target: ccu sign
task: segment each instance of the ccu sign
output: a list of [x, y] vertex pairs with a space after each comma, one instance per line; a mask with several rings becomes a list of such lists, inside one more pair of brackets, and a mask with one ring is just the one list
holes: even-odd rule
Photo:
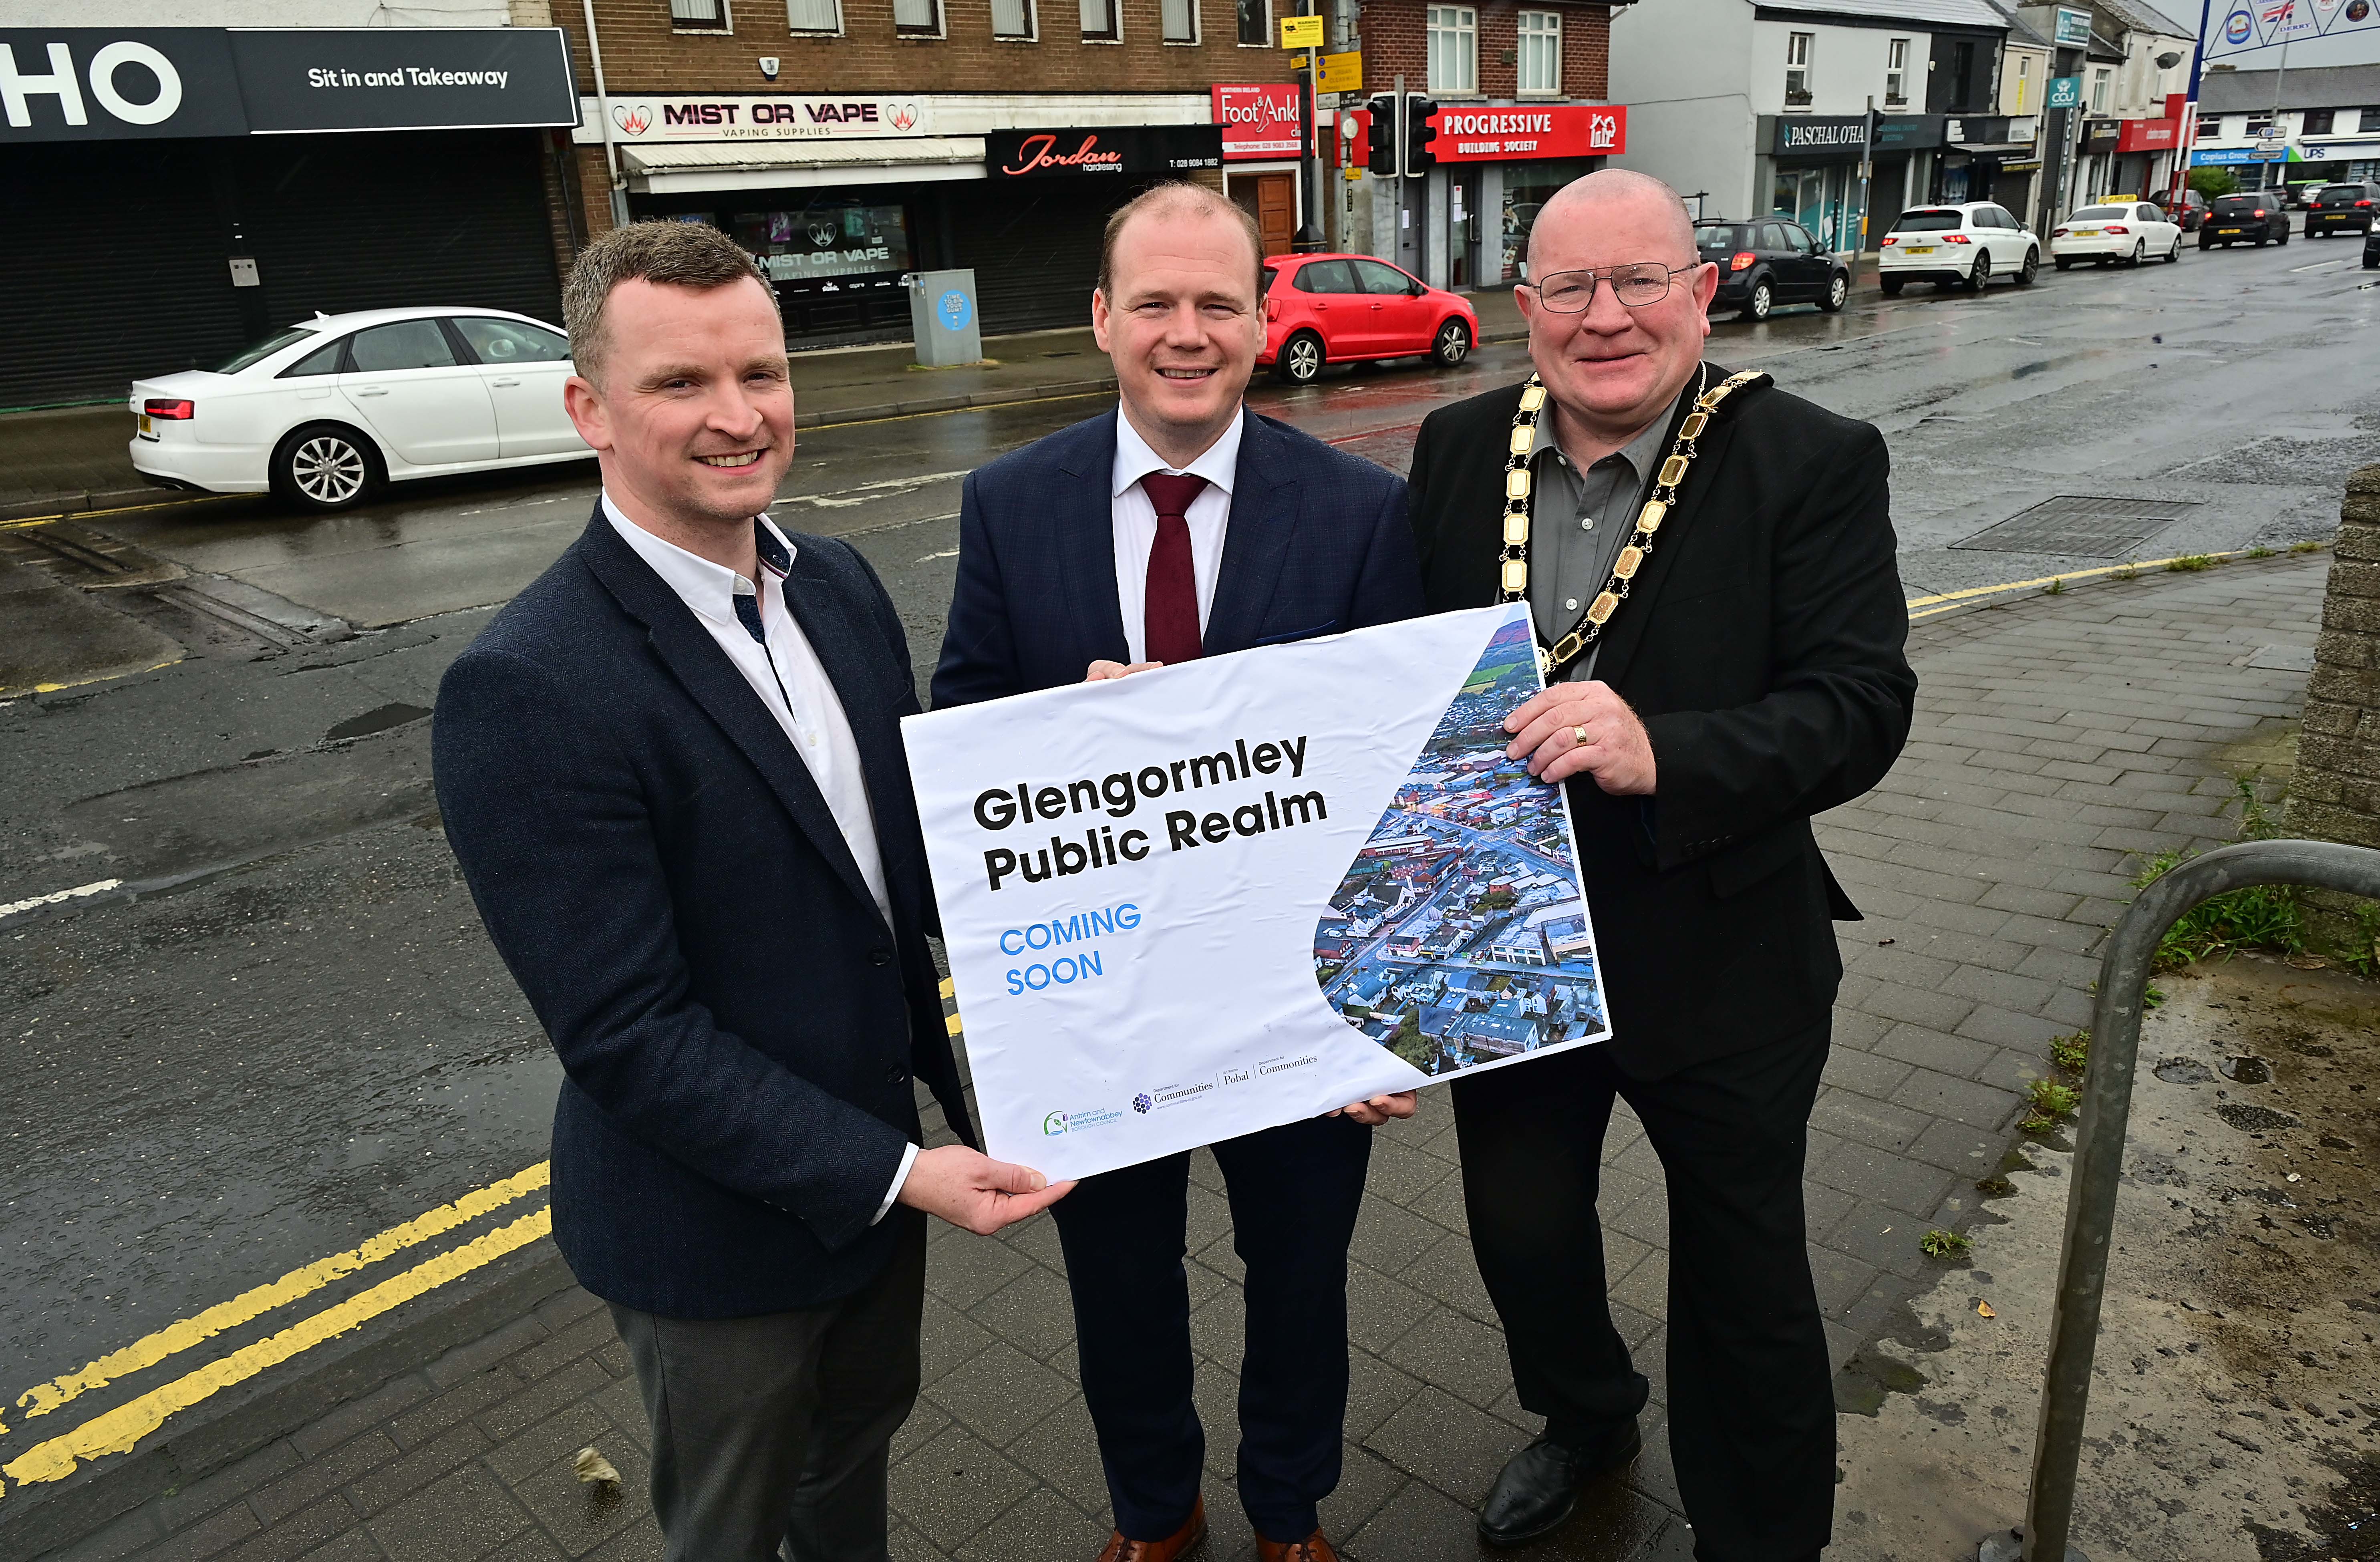
[[577, 119], [566, 45], [554, 29], [0, 29], [0, 143], [376, 129], [528, 127], [576, 125]]
[[1548, 105], [1541, 107], [1443, 108], [1433, 117], [1437, 134], [1430, 150], [1440, 163], [1600, 156], [1625, 152], [1627, 111], [1624, 106]]

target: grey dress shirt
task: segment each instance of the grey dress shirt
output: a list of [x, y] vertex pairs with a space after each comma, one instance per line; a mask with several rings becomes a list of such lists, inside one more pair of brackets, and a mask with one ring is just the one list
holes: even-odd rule
[[[1541, 639], [1549, 646], [1577, 624], [1585, 609], [1608, 583], [1612, 566], [1633, 532], [1636, 513], [1664, 454], [1676, 402], [1626, 445], [1581, 472], [1557, 444], [1551, 402], [1536, 422], [1528, 464], [1532, 473], [1529, 588], [1532, 613]], [[1565, 672], [1569, 682], [1590, 679], [1600, 650], [1599, 642]], [[1690, 381], [1680, 399], [1691, 399], [1697, 386]]]

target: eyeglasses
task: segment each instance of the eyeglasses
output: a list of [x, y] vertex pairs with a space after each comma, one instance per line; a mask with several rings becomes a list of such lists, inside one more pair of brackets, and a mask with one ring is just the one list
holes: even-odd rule
[[1533, 285], [1545, 309], [1557, 313], [1583, 313], [1592, 306], [1599, 282], [1608, 281], [1620, 302], [1632, 309], [1647, 307], [1665, 298], [1678, 275], [1698, 270], [1702, 262], [1671, 269], [1655, 260], [1617, 265], [1601, 271], [1581, 270], [1554, 272]]

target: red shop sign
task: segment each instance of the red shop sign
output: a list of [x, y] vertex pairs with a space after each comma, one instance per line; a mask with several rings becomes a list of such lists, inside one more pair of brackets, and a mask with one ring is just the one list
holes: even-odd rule
[[1439, 163], [1468, 163], [1526, 159], [1579, 158], [1618, 154], [1626, 151], [1626, 106], [1523, 105], [1498, 107], [1446, 106], [1434, 117], [1438, 134], [1430, 148]]
[[1302, 151], [1303, 88], [1298, 82], [1211, 85], [1212, 119], [1222, 130], [1222, 155], [1226, 162], [1297, 156]]
[[2122, 152], [2165, 151], [2176, 147], [2179, 121], [2172, 119], [2126, 120], [2121, 122], [2118, 151]]

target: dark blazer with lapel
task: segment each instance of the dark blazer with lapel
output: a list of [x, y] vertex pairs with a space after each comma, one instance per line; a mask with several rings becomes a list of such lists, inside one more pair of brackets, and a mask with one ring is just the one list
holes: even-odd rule
[[[1111, 485], [1118, 411], [1112, 410], [1029, 444], [971, 473], [964, 487], [958, 578], [931, 693], [937, 708], [1081, 681], [1091, 660], [1127, 660], [1114, 565]], [[1402, 481], [1386, 470], [1255, 413], [1245, 413], [1231, 515], [1203, 646], [1210, 656], [1415, 617], [1422, 609]]]
[[502, 611], [444, 675], [433, 726], [435, 779], [445, 828], [489, 931], [556, 1047], [565, 1071], [553, 1127], [553, 1236], [580, 1282], [601, 1298], [670, 1317], [734, 1317], [818, 1305], [859, 1288], [883, 1265], [912, 1211], [898, 1207], [869, 1226], [917, 1124], [911, 1076], [926, 1079], [961, 1133], [969, 1135], [925, 938], [936, 918], [896, 721], [917, 708], [902, 624], [871, 568], [846, 542], [801, 535], [783, 595], [838, 692], [861, 757], [893, 914], [887, 926], [818, 787], [782, 730], [687, 607], [618, 536], [599, 508], [588, 529], [559, 561]]
[[[1583, 777], [1568, 786], [1621, 1068], [1644, 1078], [1823, 1025], [1841, 975], [1829, 916], [1858, 917], [1815, 846], [1809, 817], [1872, 789], [1893, 763], [1910, 730], [1916, 680], [1903, 655], [1907, 622], [1888, 505], [1887, 453], [1878, 431], [1769, 386], [1734, 394], [1712, 427], [1630, 597], [1612, 620], [1596, 670], [1643, 718], [1656, 755], [1658, 799], [1614, 798]], [[1427, 600], [1436, 611], [1496, 600], [1504, 456], [1521, 388], [1513, 385], [1438, 410], [1422, 425], [1409, 479]]]

